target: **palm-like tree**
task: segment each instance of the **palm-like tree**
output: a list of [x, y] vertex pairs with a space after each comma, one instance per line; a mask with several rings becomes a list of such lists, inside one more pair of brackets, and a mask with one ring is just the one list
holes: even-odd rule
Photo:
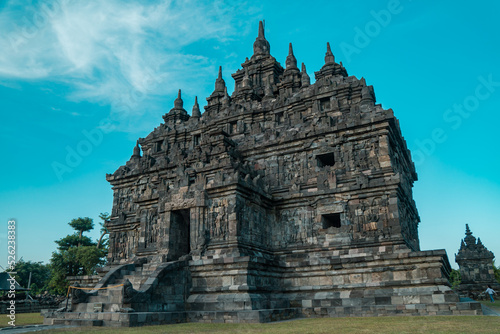
[[87, 217], [80, 217], [72, 220], [69, 224], [72, 228], [79, 232], [79, 239], [81, 242], [83, 232], [86, 232], [92, 230], [94, 226], [93, 220], [91, 218]]
[[109, 222], [110, 218], [110, 214], [107, 212], [99, 214], [99, 218], [104, 221], [100, 223], [101, 227], [100, 231], [102, 233], [97, 244], [97, 248], [99, 248], [101, 244], [103, 238], [108, 232], [106, 225]]

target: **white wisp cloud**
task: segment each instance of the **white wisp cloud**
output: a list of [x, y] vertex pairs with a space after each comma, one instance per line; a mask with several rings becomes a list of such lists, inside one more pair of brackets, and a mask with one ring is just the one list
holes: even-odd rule
[[[26, 80], [47, 80], [68, 85], [68, 98], [79, 101], [84, 100], [101, 104], [110, 104], [112, 108], [140, 114], [139, 105], [130, 102], [130, 94], [153, 96], [172, 92], [183, 83], [185, 72], [201, 72], [211, 64], [205, 56], [184, 52], [185, 48], [196, 42], [211, 39], [223, 42], [236, 37], [242, 25], [248, 25], [234, 16], [242, 11], [223, 1], [129, 1], [109, 0], [105, 1], [91, 0], [84, 1], [56, 0], [51, 2], [47, 0], [28, 3], [24, 1], [8, 1], [0, 11], [0, 43], [0, 79], [12, 82]], [[246, 5], [238, 2], [239, 9]]]

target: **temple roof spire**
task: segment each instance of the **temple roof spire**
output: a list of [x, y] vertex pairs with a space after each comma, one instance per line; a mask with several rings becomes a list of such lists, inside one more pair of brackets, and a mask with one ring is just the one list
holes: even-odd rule
[[174, 108], [171, 109], [167, 114], [163, 116], [165, 122], [174, 121], [172, 122], [184, 121], [188, 120], [190, 116], [189, 116], [187, 112], [183, 107], [183, 101], [181, 97], [181, 89], [179, 89], [177, 97], [174, 101]]
[[226, 87], [224, 79], [222, 77], [222, 66], [219, 66], [218, 78], [216, 80], [215, 84], [215, 88], [214, 92], [224, 92], [224, 88]]
[[310, 86], [310, 78], [306, 71], [306, 67], [304, 63], [302, 63], [301, 70], [301, 83], [302, 87], [305, 87]]
[[286, 59], [286, 69], [297, 68], [297, 61], [293, 53], [292, 43], [289, 43], [289, 53]]
[[245, 73], [243, 78], [242, 87], [243, 88], [247, 88], [247, 89], [251, 88], [252, 84], [252, 83], [249, 76], [248, 69], [249, 68], [246, 68], [244, 69]]
[[198, 101], [197, 100], [197, 96], [195, 96], [195, 101], [192, 110], [192, 112], [191, 116], [195, 118], [199, 118], [201, 117], [201, 113], [199, 107]]
[[231, 99], [227, 91], [227, 87], [224, 87], [224, 94], [221, 101], [222, 101], [222, 105], [225, 106], [229, 105], [231, 101]]
[[331, 50], [329, 42], [327, 42], [327, 51], [325, 55], [325, 64], [331, 64], [335, 63], [335, 58]]
[[212, 111], [216, 112], [220, 110], [220, 105], [223, 101], [226, 89], [226, 85], [224, 80], [222, 76], [222, 66], [219, 66], [218, 74], [217, 78], [215, 82], [215, 88], [211, 95], [207, 99], [207, 106], [204, 106], [208, 116]]
[[464, 239], [465, 242], [467, 246], [474, 245], [476, 244], [476, 238], [474, 237], [472, 232], [471, 232], [468, 224], [466, 224], [466, 236]]
[[139, 140], [137, 140], [136, 145], [133, 150], [133, 153], [132, 158], [139, 158], [141, 157], [139, 144]]
[[327, 50], [324, 57], [325, 63], [319, 72], [315, 72], [316, 81], [326, 77], [333, 76], [340, 76], [347, 77], [348, 75], [346, 70], [343, 65], [335, 63], [335, 58], [331, 50], [330, 44], [331, 43], [327, 42]]
[[265, 34], [264, 30], [263, 21], [259, 21], [259, 27], [258, 34], [258, 38], [262, 38], [265, 39]]
[[255, 41], [253, 45], [254, 52], [254, 56], [259, 55], [270, 55], [270, 46], [269, 42], [265, 39], [264, 26], [263, 21], [259, 21], [259, 25], [258, 36]]
[[472, 235], [472, 232], [471, 232], [468, 224], [466, 224], [466, 233], [465, 233], [467, 236]]
[[178, 95], [174, 102], [174, 109], [183, 109], [183, 101], [181, 97], [181, 89], [178, 90]]

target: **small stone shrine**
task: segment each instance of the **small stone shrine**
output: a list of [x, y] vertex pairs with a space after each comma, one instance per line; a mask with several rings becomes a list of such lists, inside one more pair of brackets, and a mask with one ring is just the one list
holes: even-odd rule
[[461, 282], [457, 289], [458, 294], [477, 299], [485, 290], [489, 284], [492, 288], [500, 293], [500, 284], [496, 281], [493, 266], [494, 254], [485, 247], [479, 238], [476, 240], [469, 228], [468, 224], [466, 224], [466, 236], [462, 241], [458, 254], [455, 255], [455, 260], [459, 267], [461, 278]]
[[311, 81], [304, 64], [299, 68], [290, 43], [284, 69], [270, 53], [270, 46], [261, 21], [251, 56], [233, 76], [236, 90], [229, 96], [221, 68], [202, 115], [196, 98], [190, 116], [185, 109], [180, 90], [171, 110], [163, 115], [163, 122], [146, 137], [139, 139], [128, 162], [106, 178], [113, 185], [114, 197], [111, 221], [106, 225], [110, 233], [108, 265], [94, 291], [74, 290], [70, 310], [46, 314], [46, 323], [62, 323], [121, 326], [183, 322], [261, 322], [302, 317], [339, 317], [348, 316], [481, 314], [478, 303], [461, 303], [450, 287], [448, 276], [451, 269], [445, 250], [420, 251], [418, 232], [419, 217], [412, 195], [412, 187], [417, 176], [411, 156], [392, 110], [386, 110], [376, 103], [374, 88], [361, 79], [348, 75], [342, 63], [337, 63], [328, 43], [323, 67], [315, 73], [315, 83]]

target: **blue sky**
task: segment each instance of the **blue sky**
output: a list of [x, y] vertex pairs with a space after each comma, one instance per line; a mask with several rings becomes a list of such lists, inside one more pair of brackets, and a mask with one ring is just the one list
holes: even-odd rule
[[[0, 137], [3, 144], [0, 165], [0, 230], [0, 249], [7, 249], [7, 220], [17, 219], [17, 256], [29, 260], [47, 262], [56, 247], [54, 241], [71, 232], [68, 222], [74, 217], [89, 216], [97, 222], [99, 213], [112, 210], [112, 190], [105, 177], [127, 161], [138, 137], [144, 137], [163, 120], [161, 116], [171, 108], [178, 89], [182, 89], [185, 108], [190, 111], [196, 94], [202, 105], [213, 90], [219, 64], [231, 94], [234, 85], [231, 76], [252, 53], [252, 45], [257, 33], [258, 20], [266, 19], [266, 36], [271, 45], [271, 54], [283, 64], [291, 41], [298, 62], [304, 62], [310, 75], [321, 68], [329, 41], [337, 61], [342, 61], [348, 72], [374, 86], [378, 104], [394, 110], [415, 161], [419, 178], [414, 187], [414, 196], [421, 219], [419, 230], [421, 249], [446, 249], [452, 265], [467, 223], [489, 249], [500, 256], [499, 227], [500, 180], [498, 138], [500, 119], [500, 38], [498, 20], [500, 4], [494, 1], [324, 1], [147, 1], [81, 1], [57, 0], [52, 2], [42, 1], [3, 1], [0, 5]], [[5, 266], [8, 255], [0, 255], [0, 265]], [[99, 237], [97, 230], [90, 236]]]

